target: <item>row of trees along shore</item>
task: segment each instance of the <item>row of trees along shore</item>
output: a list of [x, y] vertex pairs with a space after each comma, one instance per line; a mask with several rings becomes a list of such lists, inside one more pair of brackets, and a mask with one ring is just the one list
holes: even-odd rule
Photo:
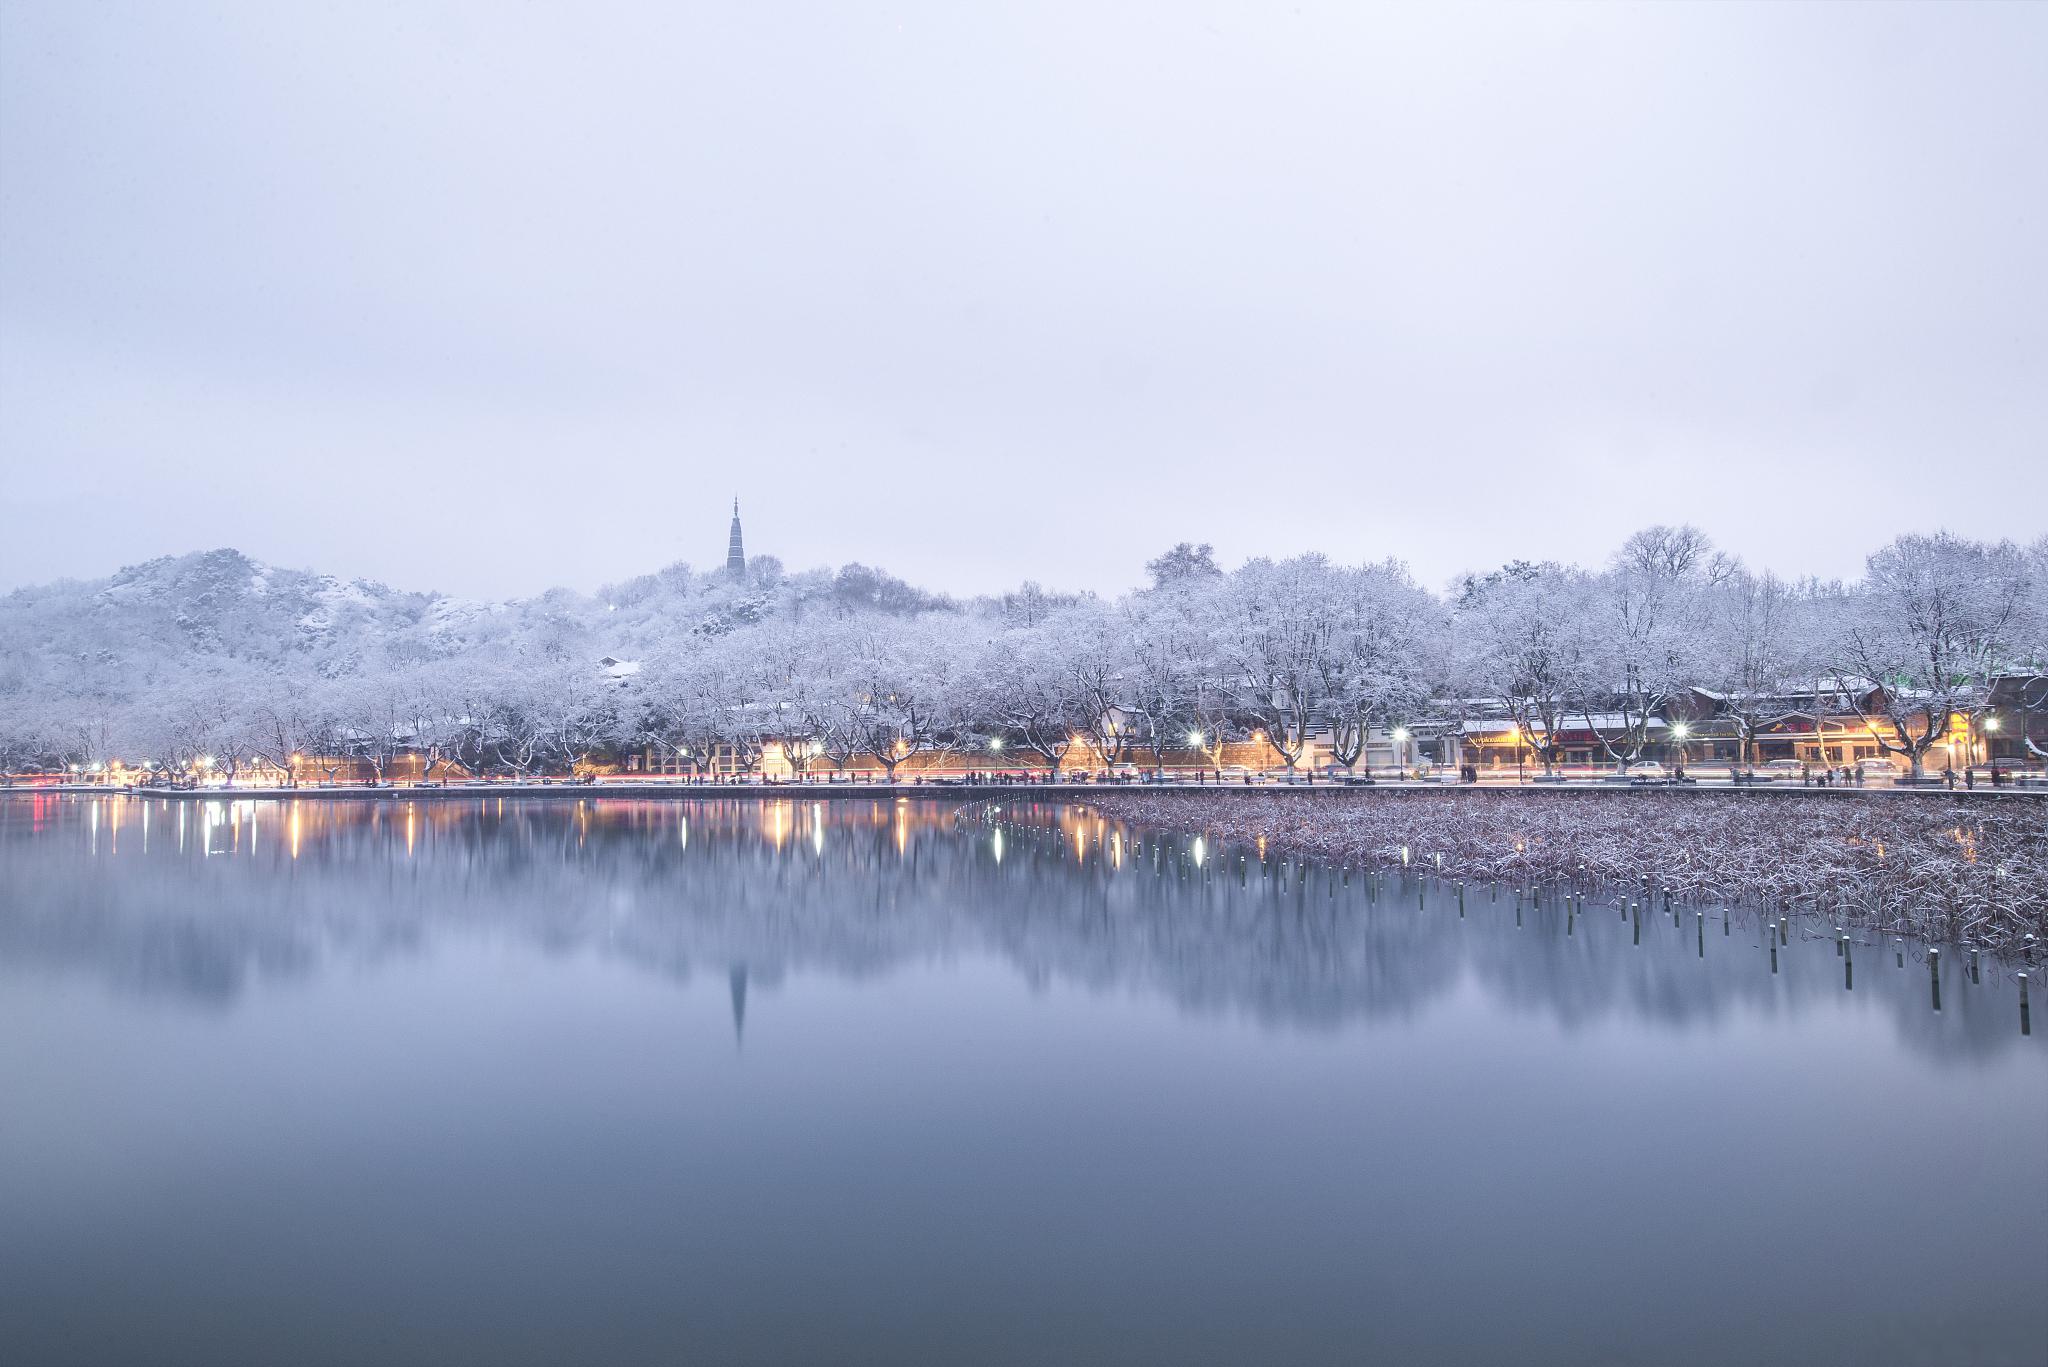
[[1116, 598], [1024, 588], [966, 602], [930, 595], [862, 566], [794, 574], [762, 556], [741, 576], [676, 567], [587, 597], [559, 590], [521, 603], [478, 605], [321, 580], [317, 605], [286, 628], [257, 630], [261, 595], [282, 593], [283, 575], [230, 552], [207, 552], [209, 617], [185, 615], [136, 641], [94, 641], [94, 623], [145, 610], [113, 596], [141, 580], [18, 592], [0, 606], [0, 758], [6, 768], [123, 763], [185, 770], [203, 759], [230, 777], [259, 766], [391, 769], [402, 753], [434, 775], [563, 773], [577, 763], [651, 752], [662, 766], [687, 768], [713, 755], [745, 771], [776, 748], [799, 770], [897, 770], [941, 752], [1045, 770], [1165, 755], [1218, 763], [1224, 745], [1260, 733], [1290, 766], [1312, 741], [1337, 764], [1356, 764], [1372, 731], [1417, 719], [1504, 714], [1523, 727], [1539, 764], [1576, 720], [1602, 714], [1610, 759], [1640, 756], [1655, 717], [1684, 689], [1709, 689], [1747, 740], [1779, 718], [1782, 696], [1828, 678], [1881, 682], [1869, 720], [1882, 746], [1917, 768], [1954, 723], [1982, 710], [1994, 678], [2041, 673], [2048, 656], [2048, 537], [2026, 548], [1941, 534], [1904, 536], [1873, 553], [1856, 582], [1787, 582], [1718, 552], [1697, 528], [1657, 526], [1633, 534], [1600, 569], [1518, 561], [1431, 592], [1395, 560], [1347, 566], [1314, 554], [1219, 569], [1208, 546], [1181, 543], [1149, 563], [1150, 586]]

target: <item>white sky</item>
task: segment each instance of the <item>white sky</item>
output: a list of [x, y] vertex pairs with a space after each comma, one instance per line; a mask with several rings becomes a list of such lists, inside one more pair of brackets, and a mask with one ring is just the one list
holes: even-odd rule
[[1043, 582], [1118, 590], [1173, 540], [1212, 540], [1224, 561], [1317, 548], [1346, 560], [1401, 555], [1428, 582], [1514, 557], [1600, 560], [1634, 525], [1689, 519], [1748, 560], [1790, 573], [1853, 574], [1870, 548], [1906, 529], [2031, 538], [2047, 530], [2048, 5], [1101, 5], [85, 5], [2, 2], [0, 33], [0, 587], [210, 546], [401, 585], [497, 596], [721, 559], [730, 497], [743, 498], [749, 545], [799, 567], [858, 559], [954, 592]]

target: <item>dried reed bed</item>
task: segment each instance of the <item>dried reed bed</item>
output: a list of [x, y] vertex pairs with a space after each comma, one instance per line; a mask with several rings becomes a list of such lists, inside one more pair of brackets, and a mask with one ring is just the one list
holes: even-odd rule
[[2009, 951], [2048, 933], [2048, 802], [2020, 799], [1970, 801], [1882, 794], [1819, 795], [1641, 792], [1509, 792], [1468, 790], [1347, 793], [1305, 800], [1298, 794], [1127, 793], [1094, 800], [1103, 814], [1134, 823], [1246, 842], [1264, 839], [1269, 850], [1363, 867], [1419, 867], [1452, 879], [1640, 889], [1643, 877], [1689, 901], [1794, 909], [1842, 923]]

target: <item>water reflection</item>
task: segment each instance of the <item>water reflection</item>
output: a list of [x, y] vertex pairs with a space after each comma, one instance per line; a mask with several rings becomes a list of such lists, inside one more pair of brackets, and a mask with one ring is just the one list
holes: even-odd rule
[[793, 972], [868, 979], [907, 964], [966, 954], [995, 955], [1036, 986], [1059, 982], [1168, 998], [1187, 1013], [1244, 1015], [1268, 1027], [1313, 1030], [1408, 1018], [1469, 980], [1501, 1003], [1574, 1029], [1612, 1019], [1702, 1029], [1739, 1012], [1768, 1017], [1843, 1010], [1929, 1055], [1968, 1060], [2019, 1047], [2020, 995], [2009, 965], [1936, 960], [1855, 941], [1846, 957], [1831, 928], [1787, 926], [1784, 942], [1741, 914], [1524, 898], [1520, 892], [1323, 868], [1122, 829], [1074, 806], [1027, 804], [994, 814], [933, 802], [474, 800], [359, 802], [32, 797], [0, 802], [0, 851], [9, 895], [0, 910], [0, 960], [91, 973], [122, 989], [226, 1006], [253, 982], [311, 978], [336, 966], [410, 955], [444, 936], [511, 936], [553, 952], [594, 951], [685, 982], [702, 971], [728, 978], [736, 1040], [743, 1036], [749, 984], [768, 989]]
[[2019, 1034], [2008, 968], [1751, 921], [1308, 866], [1209, 841], [1162, 840], [1065, 806], [982, 813], [926, 802], [154, 802], [13, 797], [0, 816], [0, 1359], [42, 1364], [352, 1362], [1352, 1363], [1890, 1363], [2034, 1361], [2048, 1328], [2040, 1134], [2048, 1122], [2048, 1053]]

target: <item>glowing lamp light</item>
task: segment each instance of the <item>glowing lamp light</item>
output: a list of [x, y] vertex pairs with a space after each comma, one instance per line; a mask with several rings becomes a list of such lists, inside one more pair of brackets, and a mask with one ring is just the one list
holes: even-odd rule
[[1199, 730], [1192, 730], [1188, 732], [1187, 739], [1189, 746], [1198, 747], [1203, 745], [1205, 740], [1204, 733]]
[[1687, 723], [1681, 722], [1674, 725], [1672, 729], [1672, 733], [1675, 738], [1682, 740], [1689, 736], [1690, 729]]
[[1985, 720], [1983, 724], [1983, 729], [1988, 732], [1995, 732], [1999, 730], [2001, 726], [2001, 718], [1993, 717]]
[[1000, 753], [1004, 747], [1004, 741], [999, 737], [990, 740], [989, 744], [989, 748], [992, 753]]
[[1409, 737], [1409, 731], [1404, 727], [1395, 727], [1391, 733], [1391, 738], [1397, 742], [1405, 742]]

